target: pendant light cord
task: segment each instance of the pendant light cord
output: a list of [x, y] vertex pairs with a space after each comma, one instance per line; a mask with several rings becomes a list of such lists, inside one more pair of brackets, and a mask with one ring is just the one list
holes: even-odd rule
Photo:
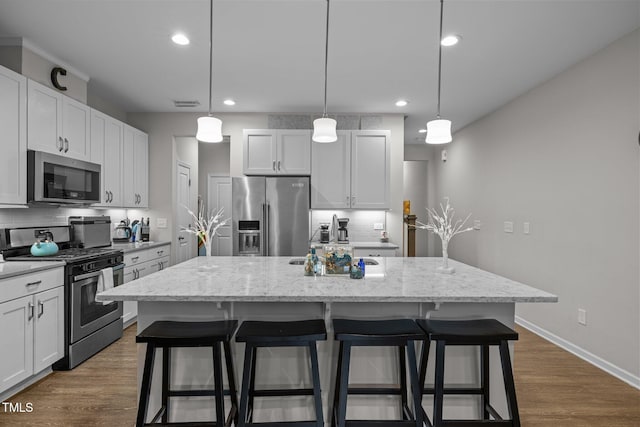
[[213, 58], [212, 54], [213, 46], [213, 0], [210, 0], [210, 37], [209, 56], [210, 54], [209, 61], [209, 97], [208, 116], [211, 117], [212, 115], [212, 68]]
[[323, 118], [327, 116], [327, 81], [328, 59], [328, 51], [329, 45], [328, 41], [329, 31], [329, 18], [330, 4], [330, 0], [327, 0], [326, 17], [326, 26], [325, 49], [325, 53], [324, 76], [324, 105]]
[[442, 47], [443, 19], [443, 6], [444, 0], [440, 0], [440, 19], [439, 36], [438, 47], [439, 45], [438, 66], [438, 82], [437, 105], [437, 118], [440, 119], [440, 109], [441, 87], [441, 73], [442, 51]]

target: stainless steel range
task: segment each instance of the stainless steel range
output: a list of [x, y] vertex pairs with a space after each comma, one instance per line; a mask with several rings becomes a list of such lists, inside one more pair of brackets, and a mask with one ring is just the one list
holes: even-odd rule
[[[112, 274], [114, 286], [122, 285], [123, 281], [124, 266], [122, 252], [110, 248], [111, 241], [96, 236], [110, 236], [109, 232], [104, 233], [104, 229], [110, 230], [110, 222], [107, 217], [71, 217], [69, 226], [35, 227], [4, 229], [0, 230], [0, 244], [6, 261], [60, 261], [65, 263], [65, 357], [53, 365], [54, 369], [65, 370], [73, 368], [122, 336], [122, 302], [113, 302], [106, 304], [95, 301], [99, 279], [105, 274]], [[42, 236], [52, 236], [60, 249], [56, 254], [45, 256], [34, 256], [30, 254], [31, 245]], [[96, 247], [85, 247], [87, 242]], [[81, 240], [73, 238], [81, 235]]]

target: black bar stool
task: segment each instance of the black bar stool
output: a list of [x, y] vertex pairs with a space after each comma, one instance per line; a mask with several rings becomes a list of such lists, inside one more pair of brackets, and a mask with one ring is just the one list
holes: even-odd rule
[[[325, 340], [327, 335], [324, 320], [306, 320], [302, 321], [277, 322], [257, 321], [244, 321], [236, 333], [236, 342], [246, 342], [242, 383], [238, 427], [259, 425], [265, 427], [272, 427], [284, 425], [294, 427], [323, 427], [324, 423], [323, 418], [318, 359], [316, 341]], [[308, 347], [310, 356], [312, 388], [288, 389], [255, 389], [256, 363], [257, 349], [265, 347]], [[279, 396], [310, 396], [314, 396], [314, 402], [316, 419], [311, 421], [271, 422], [259, 423], [253, 422], [253, 406], [255, 397]]]
[[[230, 426], [232, 421], [237, 419], [237, 399], [234, 370], [230, 347], [230, 341], [237, 327], [238, 322], [234, 320], [226, 321], [197, 322], [155, 321], [136, 337], [136, 343], [147, 343], [144, 368], [136, 423], [136, 427], [140, 427], [148, 425], [213, 426]], [[170, 365], [171, 351], [172, 347], [212, 347], [213, 355], [214, 389], [198, 390], [170, 390]], [[169, 423], [169, 398], [179, 396], [213, 396], [215, 400], [216, 422]], [[146, 423], [147, 414], [155, 354], [157, 348], [162, 348], [163, 352], [162, 369], [162, 406], [150, 423]], [[222, 374], [221, 343], [223, 344], [229, 386], [229, 390], [224, 390]], [[225, 421], [224, 400], [225, 394], [231, 397], [231, 411]], [[161, 419], [162, 424], [154, 424]]]
[[[375, 320], [360, 320], [334, 319], [333, 324], [335, 339], [340, 342], [337, 372], [336, 387], [334, 398], [332, 425], [336, 427], [355, 426], [375, 426], [386, 427], [407, 426], [422, 427], [421, 392], [417, 369], [414, 341], [424, 339], [423, 332], [412, 319]], [[351, 350], [355, 346], [392, 346], [398, 348], [399, 356], [400, 386], [376, 387], [349, 387], [349, 374]], [[348, 395], [397, 395], [401, 397], [401, 404], [402, 420], [346, 420], [346, 412]], [[409, 375], [414, 411], [412, 412], [408, 405], [408, 392], [406, 376], [407, 360], [409, 369]]]
[[[423, 387], [423, 394], [434, 394], [433, 423], [429, 420], [423, 409], [423, 415], [427, 425], [433, 427], [456, 426], [478, 427], [492, 425], [520, 427], [520, 423], [516, 397], [516, 393], [509, 350], [508, 341], [518, 339], [518, 333], [494, 319], [460, 320], [430, 320], [420, 319], [416, 322], [425, 332], [427, 336], [423, 346], [420, 369], [420, 381]], [[480, 387], [444, 388], [444, 373], [445, 345], [481, 346], [481, 370]], [[503, 419], [489, 402], [489, 346], [498, 346], [500, 354], [509, 415], [509, 420]], [[479, 395], [481, 399], [481, 406], [483, 414], [483, 420], [443, 420], [443, 407], [444, 395]], [[434, 388], [424, 388], [428, 357], [431, 341], [436, 341], [435, 384]]]

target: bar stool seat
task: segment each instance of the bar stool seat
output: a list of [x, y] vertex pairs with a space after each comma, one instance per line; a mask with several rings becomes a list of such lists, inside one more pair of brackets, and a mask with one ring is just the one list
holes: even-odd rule
[[[422, 414], [420, 401], [421, 389], [418, 376], [415, 352], [414, 341], [424, 339], [423, 331], [410, 319], [371, 320], [333, 319], [333, 326], [335, 339], [340, 342], [335, 393], [332, 414], [332, 426], [336, 427], [355, 426], [382, 426], [386, 427], [405, 426], [422, 427]], [[399, 368], [400, 386], [358, 387], [349, 387], [349, 376], [351, 348], [358, 346], [389, 346], [398, 348], [399, 356]], [[346, 420], [346, 414], [348, 395], [397, 395], [401, 397], [401, 404], [402, 420]], [[407, 360], [409, 368], [409, 376], [414, 412], [408, 407], [408, 390], [406, 377]]]
[[[417, 324], [424, 330], [426, 337], [422, 352], [420, 368], [420, 380], [423, 395], [434, 394], [433, 423], [422, 409], [424, 419], [428, 426], [433, 427], [456, 426], [463, 425], [469, 427], [476, 427], [498, 425], [516, 427], [520, 427], [515, 388], [509, 350], [508, 341], [518, 340], [518, 333], [495, 319], [453, 320], [418, 319]], [[480, 387], [444, 387], [444, 375], [445, 345], [481, 346], [481, 370]], [[509, 416], [508, 420], [503, 419], [490, 403], [489, 394], [489, 346], [498, 346], [500, 355]], [[481, 396], [482, 420], [443, 420], [443, 404], [445, 395], [477, 395]], [[435, 388], [424, 388], [430, 345], [432, 341], [436, 341]]]
[[[230, 346], [230, 342], [238, 324], [234, 319], [223, 321], [197, 322], [155, 321], [136, 336], [136, 343], [145, 343], [147, 347], [136, 423], [137, 427], [149, 425], [212, 426], [229, 426], [237, 417], [238, 404], [235, 383], [235, 373]], [[170, 350], [175, 347], [213, 347], [213, 357], [214, 389], [194, 390], [170, 390], [170, 364], [171, 354]], [[216, 421], [212, 422], [172, 423], [168, 422], [169, 414], [169, 398], [180, 396], [213, 396], [215, 401]], [[157, 348], [162, 348], [163, 352], [162, 369], [162, 406], [150, 423], [146, 422], [154, 361]], [[225, 359], [229, 386], [229, 390], [224, 390], [222, 376], [222, 361], [220, 343], [224, 346]], [[224, 395], [230, 396], [231, 402], [231, 409], [226, 421], [224, 415]], [[156, 423], [161, 419], [162, 423]]]
[[[244, 321], [236, 333], [236, 342], [246, 342], [242, 382], [238, 427], [253, 426], [261, 426], [268, 427], [285, 425], [292, 427], [324, 427], [319, 371], [319, 367], [316, 342], [322, 340], [326, 340], [327, 333], [324, 320], [312, 320], [277, 322], [267, 321]], [[307, 347], [309, 351], [312, 388], [266, 389], [255, 390], [255, 384], [257, 349], [267, 347]], [[309, 421], [263, 422], [253, 422], [254, 397], [267, 397], [268, 396], [314, 396], [315, 420]]]

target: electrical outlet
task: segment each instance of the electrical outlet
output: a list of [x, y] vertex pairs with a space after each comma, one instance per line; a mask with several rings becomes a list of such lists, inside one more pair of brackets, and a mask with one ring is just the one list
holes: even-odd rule
[[481, 221], [479, 220], [474, 220], [473, 223], [473, 228], [476, 230], [480, 230], [481, 228]]
[[167, 218], [157, 218], [156, 222], [157, 228], [167, 228]]
[[523, 233], [528, 235], [529, 233], [530, 235], [530, 223], [528, 222], [524, 222], [523, 225]]
[[584, 309], [578, 309], [578, 323], [586, 326], [587, 322], [586, 317], [586, 310]]
[[504, 232], [509, 233], [513, 233], [513, 222], [511, 221], [505, 221], [504, 224]]
[[373, 229], [376, 230], [383, 230], [384, 228], [384, 224], [382, 223], [374, 223], [373, 225]]

